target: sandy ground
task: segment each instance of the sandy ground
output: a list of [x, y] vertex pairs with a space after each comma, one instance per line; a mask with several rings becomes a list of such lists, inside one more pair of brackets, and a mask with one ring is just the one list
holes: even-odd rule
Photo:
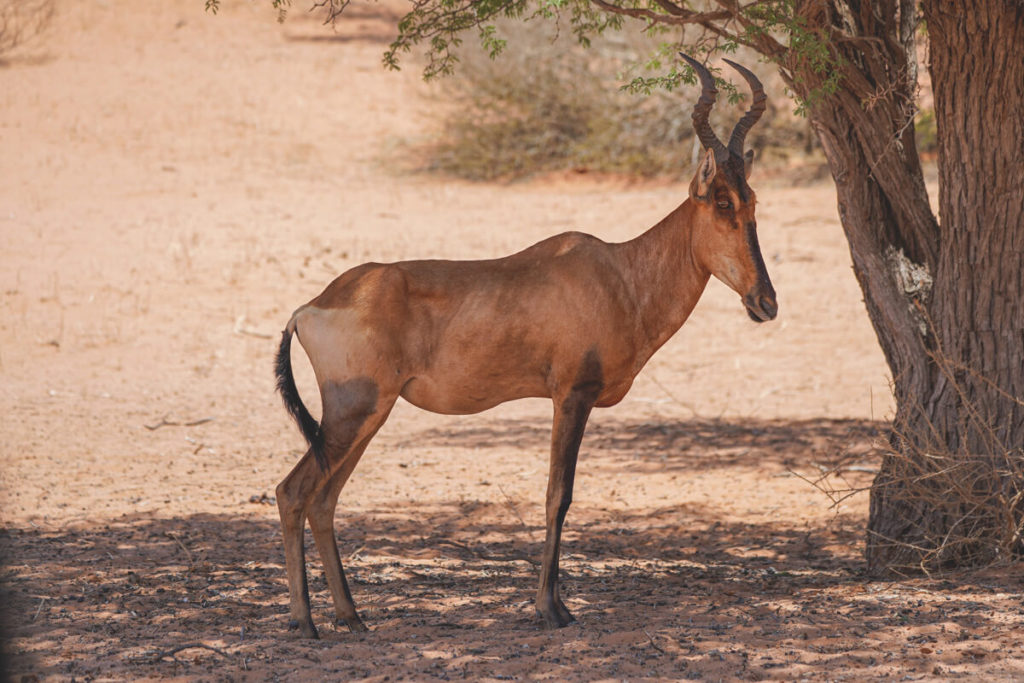
[[[303, 442], [274, 395], [271, 365], [277, 334], [293, 310], [343, 270], [366, 260], [491, 257], [510, 253], [555, 232], [579, 228], [611, 241], [629, 238], [650, 226], [685, 198], [685, 184], [636, 185], [610, 180], [556, 178], [511, 185], [474, 185], [405, 173], [408, 144], [430, 136], [431, 105], [414, 67], [395, 75], [378, 67], [396, 18], [386, 5], [357, 6], [335, 35], [301, 14], [279, 27], [267, 2], [227, 2], [218, 17], [204, 14], [200, 0], [86, 0], [64, 3], [47, 39], [0, 64], [0, 439], [8, 646], [14, 680], [629, 679], [1021, 679], [1024, 675], [1020, 569], [887, 583], [864, 578], [860, 558], [868, 500], [857, 494], [838, 507], [803, 479], [840, 462], [846, 486], [866, 486], [879, 459], [873, 447], [892, 406], [884, 363], [863, 309], [828, 186], [794, 189], [758, 176], [760, 237], [782, 306], [778, 321], [757, 327], [725, 286], [713, 281], [690, 321], [654, 358], [620, 406], [595, 412], [587, 432], [563, 549], [563, 593], [580, 622], [556, 632], [541, 630], [531, 607], [541, 543], [550, 405], [523, 400], [471, 417], [442, 417], [399, 403], [343, 494], [336, 529], [357, 602], [372, 632], [356, 635], [330, 626], [330, 602], [315, 550], [308, 558], [319, 643], [290, 633], [274, 488], [300, 455]], [[315, 405], [310, 370], [297, 360], [301, 391]]]

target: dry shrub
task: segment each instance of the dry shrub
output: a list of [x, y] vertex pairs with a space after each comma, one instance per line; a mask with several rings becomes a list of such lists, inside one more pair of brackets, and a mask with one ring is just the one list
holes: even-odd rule
[[[912, 520], [913, 543], [902, 542], [898, 539], [878, 539], [881, 543], [894, 545], [900, 557], [914, 558], [904, 566], [889, 566], [894, 570], [908, 569], [928, 572], [951, 567], [978, 567], [1013, 561], [1024, 556], [1024, 444], [1009, 442], [985, 406], [1001, 401], [1024, 405], [1024, 401], [1009, 394], [978, 370], [947, 356], [940, 343], [928, 355], [954, 393], [959, 407], [956, 425], [937, 425], [929, 417], [921, 401], [912, 401], [910, 409], [917, 412], [904, 422], [922, 426], [913, 429], [902, 427], [894, 429], [885, 480], [875, 484], [896, 487], [900, 501], [921, 512], [921, 521]], [[954, 450], [949, 447], [944, 437], [954, 428], [962, 444]], [[919, 306], [923, 322], [934, 332], [935, 328], [923, 308]], [[986, 393], [983, 402], [974, 397]]]
[[[890, 450], [886, 480], [878, 485], [896, 487], [900, 500], [921, 513], [922, 520], [908, 520], [913, 542], [881, 538], [876, 543], [895, 547], [899, 561], [887, 567], [892, 571], [930, 573], [944, 569], [989, 566], [1019, 559], [1024, 551], [1022, 536], [1024, 527], [1024, 450], [1006, 448], [992, 453], [952, 452], [937, 446], [921, 446], [921, 434], [913, 435], [895, 433], [893, 442], [900, 446]], [[934, 524], [934, 519], [943, 519], [942, 524]]]
[[55, 13], [55, 0], [0, 0], [0, 56], [10, 53], [16, 48], [31, 42], [35, 38], [43, 33], [49, 25]]
[[[932, 573], [949, 569], [992, 566], [1017, 561], [1024, 557], [1024, 444], [1010, 443], [968, 388], [982, 387], [1004, 401], [1024, 405], [1020, 398], [1010, 395], [975, 369], [951, 359], [938, 344], [928, 355], [949, 384], [959, 404], [956, 426], [934, 424], [920, 401], [912, 401], [904, 408], [915, 412], [895, 426], [887, 441], [880, 449], [885, 459], [880, 476], [876, 478], [870, 489], [887, 488], [882, 495], [892, 495], [906, 512], [901, 538], [888, 538], [872, 531], [871, 543], [886, 549], [887, 569], [897, 573]], [[841, 466], [809, 482], [831, 498], [833, 505], [869, 489], [835, 485]], [[962, 444], [951, 449], [945, 437], [954, 428]]]
[[[552, 25], [538, 22], [500, 24], [498, 33], [508, 39], [509, 48], [494, 60], [476, 45], [463, 48], [455, 75], [441, 82], [440, 141], [424, 148], [427, 169], [475, 180], [509, 179], [547, 171], [569, 170], [648, 176], [687, 176], [699, 150], [695, 148], [690, 114], [698, 92], [695, 85], [672, 92], [658, 91], [646, 96], [624, 92], [621, 87], [635, 74], [628, 67], [653, 53], [659, 40], [629, 31], [602, 36], [599, 45], [584, 49], [569, 34], [558, 35]], [[754, 148], [764, 144], [767, 132], [798, 148], [806, 147], [809, 134], [806, 121], [790, 114], [788, 99], [780, 106], [774, 102], [747, 142]], [[711, 120], [725, 139], [741, 112], [739, 107], [731, 107], [723, 92]], [[773, 70], [744, 55], [737, 57], [768, 76]]]

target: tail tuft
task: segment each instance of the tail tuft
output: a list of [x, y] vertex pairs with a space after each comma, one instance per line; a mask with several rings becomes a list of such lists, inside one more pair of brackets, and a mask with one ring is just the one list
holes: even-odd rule
[[328, 466], [324, 450], [324, 439], [321, 426], [309, 412], [302, 401], [295, 383], [291, 365], [290, 350], [291, 340], [295, 329], [293, 324], [289, 323], [282, 335], [282, 340], [275, 361], [275, 373], [277, 381], [277, 388], [281, 395], [286, 408], [295, 420], [312, 451], [317, 462], [322, 470], [326, 471]]

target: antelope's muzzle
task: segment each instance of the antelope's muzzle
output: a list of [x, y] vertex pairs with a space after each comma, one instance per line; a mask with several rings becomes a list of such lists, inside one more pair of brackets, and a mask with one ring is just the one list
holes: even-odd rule
[[750, 318], [756, 322], [766, 322], [772, 320], [777, 316], [778, 308], [775, 292], [769, 285], [766, 292], [759, 288], [743, 298], [743, 302]]

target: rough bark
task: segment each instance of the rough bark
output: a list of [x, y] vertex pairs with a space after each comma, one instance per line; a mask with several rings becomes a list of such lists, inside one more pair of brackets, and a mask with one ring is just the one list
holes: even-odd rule
[[921, 299], [920, 322], [927, 331], [923, 359], [890, 354], [899, 407], [894, 424], [894, 453], [886, 458], [872, 491], [867, 558], [871, 569], [929, 568], [992, 561], [1021, 550], [1022, 491], [1024, 487], [1024, 281], [1024, 87], [1024, 65], [1019, 48], [1024, 42], [1024, 9], [1021, 4], [997, 0], [981, 0], [971, 3], [930, 0], [921, 3], [927, 27], [939, 147], [939, 227], [931, 293]]
[[[872, 571], [905, 570], [989, 561], [1019, 549], [1024, 490], [1024, 254], [1024, 69], [1019, 46], [1024, 43], [1024, 11], [1021, 4], [990, 0], [969, 3], [929, 0], [922, 3], [927, 24], [939, 141], [940, 225], [931, 211], [914, 142], [913, 119], [917, 77], [914, 42], [917, 3], [912, 0], [808, 2], [807, 23], [828, 34], [843, 73], [840, 90], [814, 105], [810, 113], [836, 181], [840, 216], [870, 318], [892, 373], [897, 407], [890, 443], [892, 447], [872, 488], [866, 559]], [[783, 71], [796, 91], [805, 95], [820, 84], [812, 65], [791, 61]]]

